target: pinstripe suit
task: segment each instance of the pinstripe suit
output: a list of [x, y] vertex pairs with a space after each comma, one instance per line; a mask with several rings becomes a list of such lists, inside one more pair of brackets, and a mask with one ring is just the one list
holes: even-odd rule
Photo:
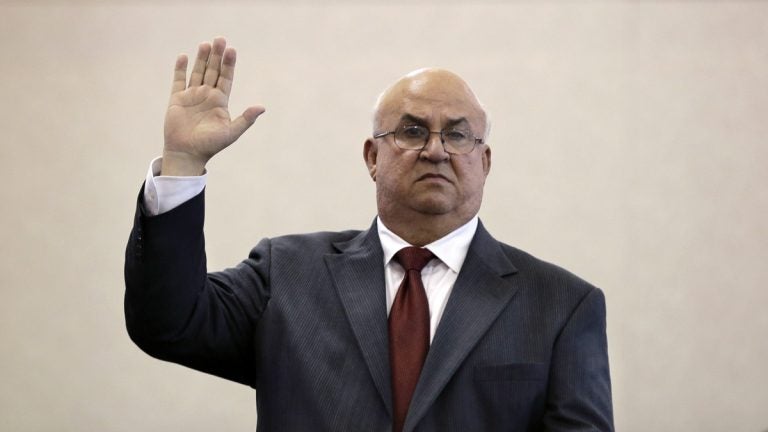
[[[237, 267], [206, 275], [203, 233], [204, 194], [163, 215], [145, 218], [139, 206], [126, 252], [126, 321], [130, 337], [149, 354], [257, 388], [258, 431], [387, 431], [391, 429], [391, 397], [382, 249], [374, 226], [368, 230], [285, 236], [261, 241]], [[480, 223], [437, 330], [409, 410], [404, 431], [612, 431], [612, 414], [605, 329], [604, 298], [601, 291], [562, 269], [494, 240]]]

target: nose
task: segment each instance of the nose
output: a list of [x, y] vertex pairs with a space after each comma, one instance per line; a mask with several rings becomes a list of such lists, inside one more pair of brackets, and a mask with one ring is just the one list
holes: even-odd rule
[[440, 132], [430, 132], [428, 139], [426, 144], [419, 154], [420, 158], [427, 159], [434, 162], [441, 162], [446, 160], [451, 156], [445, 151]]

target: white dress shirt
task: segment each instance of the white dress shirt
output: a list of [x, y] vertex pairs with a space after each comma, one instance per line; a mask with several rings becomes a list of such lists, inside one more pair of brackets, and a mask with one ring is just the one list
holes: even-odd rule
[[[422, 269], [422, 279], [429, 305], [430, 315], [430, 343], [433, 338], [446, 304], [464, 261], [478, 224], [478, 217], [474, 216], [470, 221], [452, 232], [424, 247], [432, 252], [439, 259], [433, 260]], [[160, 176], [161, 158], [156, 158], [151, 163], [147, 174], [144, 191], [144, 209], [147, 214], [154, 216], [167, 212], [182, 204], [200, 193], [206, 185], [207, 172], [200, 176]], [[387, 228], [381, 220], [377, 218], [378, 233], [384, 257], [387, 314], [390, 310], [400, 284], [404, 277], [403, 267], [392, 258], [402, 248], [412, 246]]]

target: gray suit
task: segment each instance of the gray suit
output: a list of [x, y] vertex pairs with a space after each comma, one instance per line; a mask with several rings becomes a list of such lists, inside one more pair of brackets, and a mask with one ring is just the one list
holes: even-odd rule
[[[262, 240], [237, 267], [206, 275], [203, 229], [204, 198], [202, 194], [165, 215], [144, 217], [139, 206], [126, 253], [126, 321], [131, 338], [149, 354], [257, 388], [258, 431], [390, 431], [392, 416], [383, 259], [375, 224], [369, 230], [287, 236]], [[494, 240], [480, 223], [435, 335], [405, 423], [404, 431], [612, 431], [612, 414], [605, 328], [605, 305], [601, 291], [562, 269]]]

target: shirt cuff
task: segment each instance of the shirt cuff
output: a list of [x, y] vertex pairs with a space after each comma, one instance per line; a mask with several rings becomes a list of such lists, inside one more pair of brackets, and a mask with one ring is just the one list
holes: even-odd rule
[[198, 195], [205, 188], [207, 176], [207, 170], [200, 176], [160, 176], [162, 161], [162, 157], [157, 157], [150, 163], [145, 182], [143, 201], [143, 205], [145, 213], [151, 216], [156, 216], [169, 211], [175, 208]]

